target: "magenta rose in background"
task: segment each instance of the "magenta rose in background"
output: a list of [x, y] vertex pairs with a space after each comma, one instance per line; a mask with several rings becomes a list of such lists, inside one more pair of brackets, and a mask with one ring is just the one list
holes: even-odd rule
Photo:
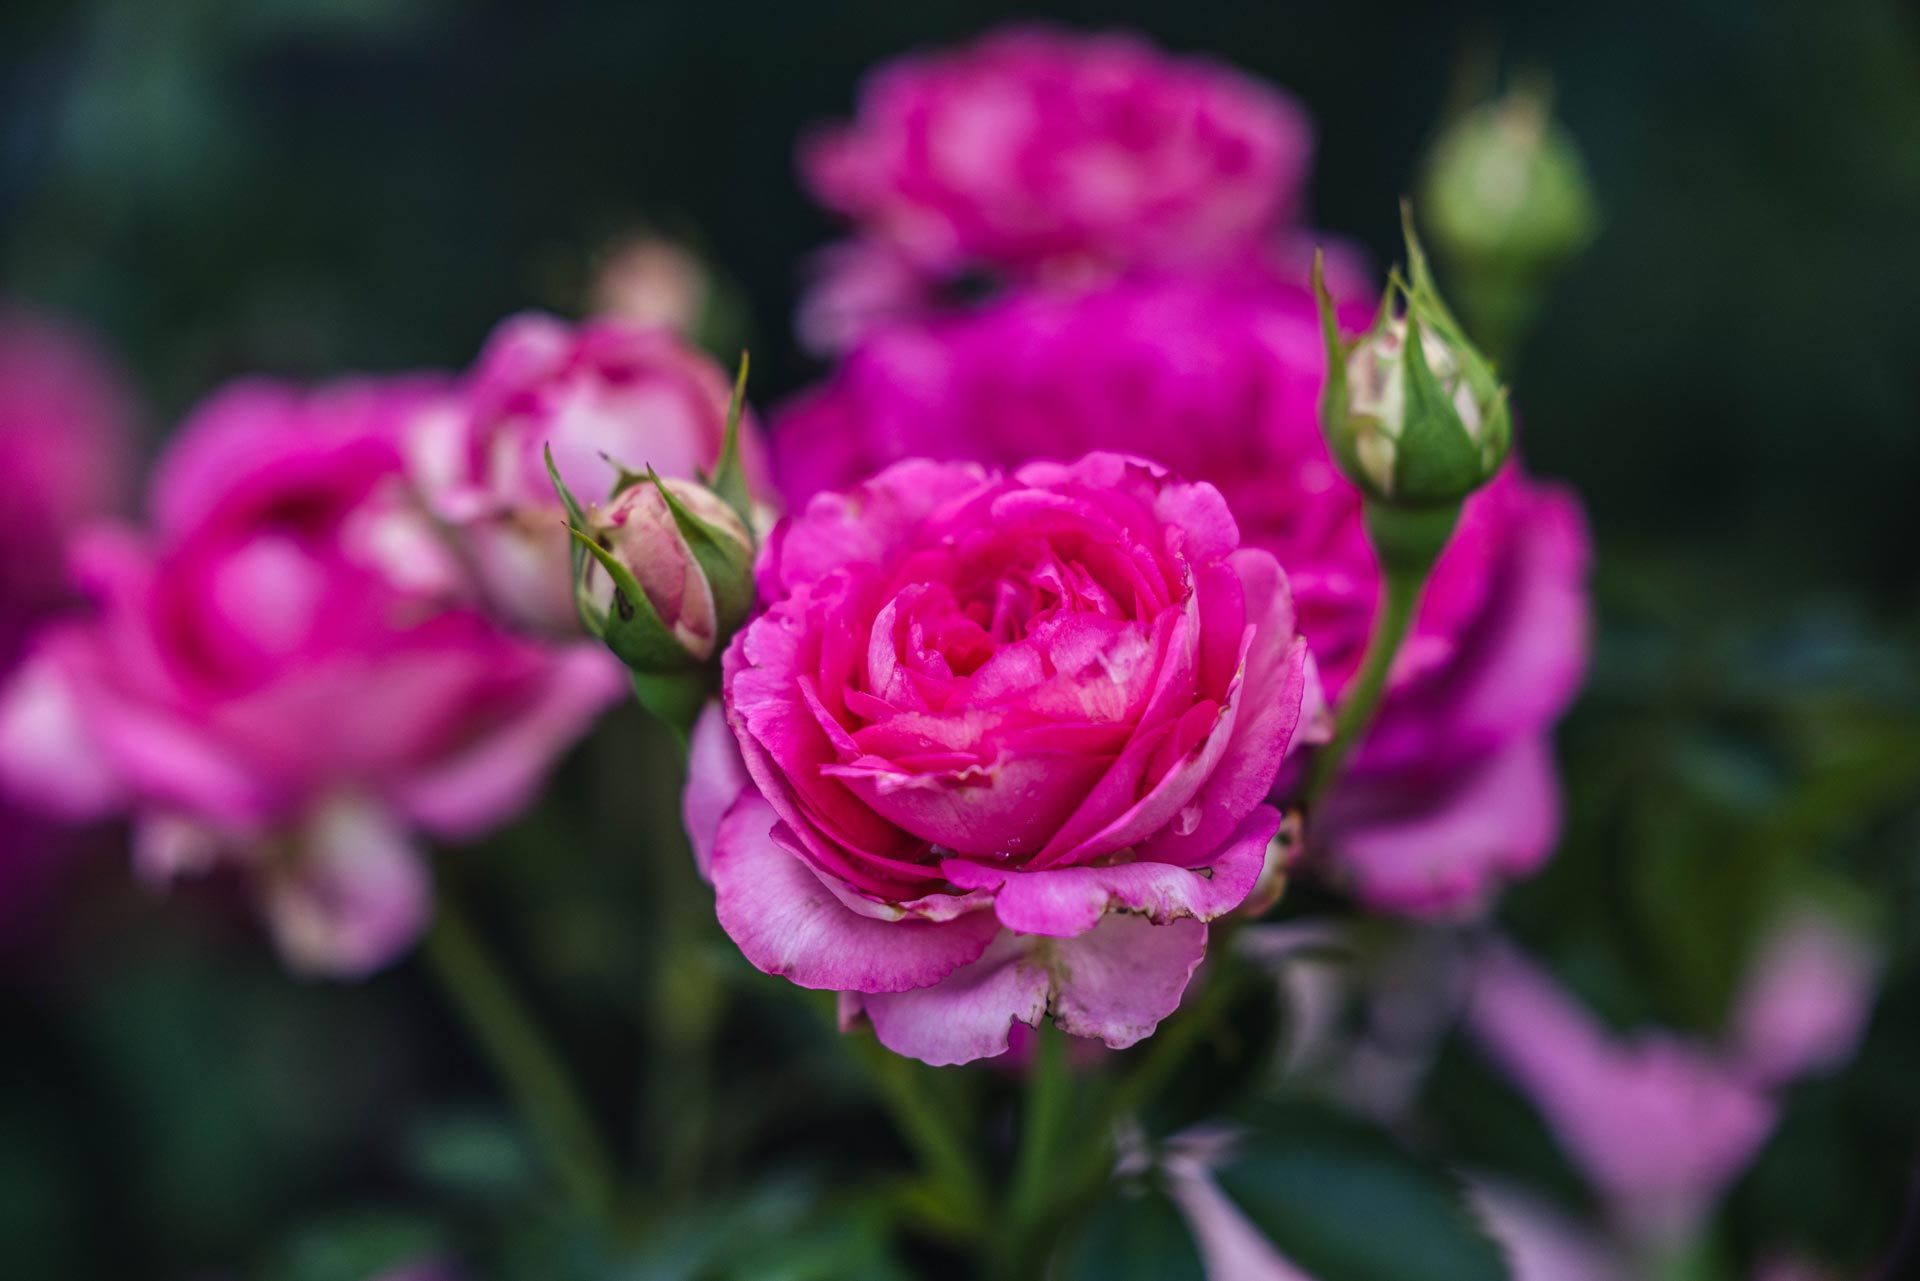
[[1297, 104], [1278, 91], [1211, 59], [1172, 56], [1135, 37], [1018, 26], [990, 34], [969, 45], [890, 62], [867, 77], [853, 121], [816, 132], [801, 148], [802, 177], [822, 204], [852, 221], [857, 239], [826, 256], [819, 286], [803, 308], [803, 329], [818, 348], [831, 350], [864, 327], [859, 319], [919, 310], [929, 288], [978, 271], [1006, 283], [1069, 283], [1143, 271], [1212, 272], [1288, 255], [1283, 244], [1302, 212], [1313, 147], [1311, 123]]
[[[118, 372], [82, 332], [0, 301], [0, 681], [12, 669], [33, 626], [70, 600], [65, 544], [74, 528], [120, 509], [128, 496], [135, 451], [131, 397]], [[28, 920], [23, 908], [38, 901], [70, 840], [59, 823], [12, 804], [0, 793], [0, 934]]]
[[[638, 471], [651, 466], [664, 477], [690, 479], [714, 466], [720, 454], [731, 396], [731, 381], [713, 360], [668, 328], [642, 328], [605, 318], [572, 325], [544, 314], [512, 317], [498, 326], [474, 368], [453, 394], [418, 416], [409, 433], [409, 468], [437, 518], [455, 529], [491, 603], [505, 618], [534, 629], [566, 634], [577, 631], [563, 508], [547, 474], [544, 451], [549, 445], [562, 478], [584, 503], [601, 500], [613, 490], [619, 464]], [[758, 431], [750, 416], [742, 422], [742, 460], [755, 494], [769, 493]]]
[[[1325, 356], [1311, 300], [1294, 290], [1162, 280], [1124, 282], [1076, 296], [1030, 293], [869, 338], [821, 386], [788, 405], [773, 423], [779, 470], [792, 502], [899, 457], [970, 458], [1004, 465], [1110, 447], [1141, 454], [1220, 488], [1249, 544], [1271, 550], [1287, 568], [1300, 619], [1330, 696], [1337, 696], [1358, 667], [1378, 598], [1381, 577], [1361, 520], [1361, 497], [1330, 459], [1316, 419]], [[1587, 537], [1577, 500], [1513, 466], [1468, 502], [1459, 530], [1431, 579], [1380, 718], [1336, 790], [1309, 822], [1309, 845], [1329, 870], [1376, 910], [1429, 914], [1477, 910], [1503, 880], [1536, 868], [1557, 838], [1560, 805], [1549, 735], [1585, 670]]]
[[[1008, 475], [969, 465], [906, 461], [843, 494], [823, 494], [775, 531], [760, 568], [765, 609], [724, 654], [725, 706], [749, 780], [718, 821], [709, 856], [720, 922], [754, 965], [807, 987], [842, 991], [848, 1016], [865, 1015], [884, 1045], [932, 1063], [958, 1063], [1006, 1051], [1013, 1022], [1036, 1024], [1048, 1012], [1064, 1031], [1126, 1047], [1173, 1010], [1204, 951], [1208, 921], [1240, 904], [1257, 883], [1280, 815], [1264, 801], [1298, 726], [1311, 675], [1284, 574], [1270, 553], [1246, 548], [1219, 493], [1136, 459], [1096, 453], [1071, 464], [1034, 463]], [[707, 720], [694, 753], [688, 812], [698, 843], [730, 769]]]
[[139, 871], [156, 882], [224, 863], [241, 869], [259, 895], [283, 953], [298, 970], [358, 976], [394, 958], [424, 927], [431, 895], [419, 837], [472, 838], [528, 804], [552, 760], [623, 690], [619, 672], [595, 646], [541, 644], [506, 633], [474, 606], [460, 565], [410, 499], [399, 444], [405, 424], [441, 391], [432, 383], [398, 380], [344, 385], [308, 393], [264, 381], [233, 385], [192, 417], [159, 464], [150, 491], [150, 530], [97, 529], [77, 547], [76, 577], [95, 603], [90, 616], [48, 630], [0, 705], [0, 773], [18, 795], [74, 814], [129, 811]]

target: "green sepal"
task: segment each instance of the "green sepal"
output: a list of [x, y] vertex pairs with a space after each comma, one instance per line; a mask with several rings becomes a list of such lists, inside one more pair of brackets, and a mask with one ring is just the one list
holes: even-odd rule
[[543, 457], [549, 478], [565, 509], [567, 529], [574, 536], [570, 541], [569, 567], [576, 610], [585, 629], [596, 638], [604, 639], [607, 619], [587, 591], [585, 574], [587, 553], [581, 542], [593, 547], [588, 531], [588, 519], [584, 510], [560, 474], [554, 461], [551, 445], [543, 445]]
[[750, 612], [754, 602], [753, 559], [750, 526], [747, 545], [696, 515], [649, 466], [644, 478], [652, 483], [672, 514], [677, 528], [705, 578], [713, 595], [717, 628], [716, 644], [721, 646]]
[[749, 369], [749, 354], [743, 349], [729, 407], [722, 447], [711, 477], [706, 479], [708, 486], [739, 515], [751, 538], [753, 529], [753, 505], [740, 454], [740, 434], [745, 405], [745, 392]]
[[[596, 633], [621, 661], [637, 672], [678, 672], [697, 665], [696, 660], [658, 617], [645, 593], [627, 567], [588, 533], [569, 527], [576, 546], [594, 559], [609, 577], [614, 588], [613, 605], [599, 618], [600, 630]], [[576, 575], [577, 593], [585, 593], [584, 574]]]
[[[1316, 247], [1312, 266], [1311, 283], [1320, 320], [1326, 357], [1326, 373], [1319, 408], [1323, 436], [1341, 471], [1349, 477], [1361, 477], [1363, 472], [1356, 450], [1357, 436], [1348, 428], [1349, 408], [1346, 362], [1353, 345], [1342, 341], [1335, 302], [1324, 280], [1324, 251]], [[1386, 314], [1384, 302], [1381, 314]]]
[[1408, 502], [1456, 502], [1486, 479], [1481, 448], [1468, 432], [1451, 397], [1427, 364], [1420, 308], [1413, 305], [1406, 314], [1406, 337], [1402, 350], [1405, 397], [1405, 418], [1395, 448], [1393, 463], [1393, 497]]

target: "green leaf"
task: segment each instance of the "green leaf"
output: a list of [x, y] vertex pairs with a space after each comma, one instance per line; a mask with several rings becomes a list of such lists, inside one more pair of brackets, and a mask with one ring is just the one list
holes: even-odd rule
[[1456, 1181], [1445, 1172], [1414, 1157], [1377, 1127], [1320, 1105], [1275, 1102], [1250, 1114], [1254, 1129], [1230, 1162], [1215, 1173], [1220, 1187], [1286, 1258], [1318, 1281], [1507, 1281], [1510, 1276], [1502, 1250], [1487, 1236]]
[[1060, 1281], [1206, 1281], [1202, 1260], [1183, 1215], [1164, 1191], [1152, 1186], [1116, 1184], [1082, 1222], [1064, 1246], [1052, 1275]]

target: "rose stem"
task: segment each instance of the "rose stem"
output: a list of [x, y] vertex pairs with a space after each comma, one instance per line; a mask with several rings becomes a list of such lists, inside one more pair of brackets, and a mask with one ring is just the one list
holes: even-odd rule
[[606, 1225], [614, 1209], [613, 1166], [583, 1103], [560, 1060], [513, 991], [500, 967], [489, 955], [479, 934], [443, 895], [422, 952], [459, 1013], [512, 1097], [523, 1119], [576, 1204], [599, 1223]]

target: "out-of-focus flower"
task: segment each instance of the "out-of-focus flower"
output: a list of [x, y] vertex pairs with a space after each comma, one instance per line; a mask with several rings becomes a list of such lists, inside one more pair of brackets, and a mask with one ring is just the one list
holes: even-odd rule
[[1281, 816], [1263, 802], [1293, 738], [1312, 677], [1284, 575], [1270, 553], [1245, 548], [1219, 493], [1123, 455], [1093, 454], [1071, 464], [1033, 463], [1008, 476], [969, 465], [904, 461], [846, 493], [821, 495], [773, 534], [759, 571], [766, 610], [738, 635], [724, 657], [726, 710], [751, 781], [718, 824], [710, 860], [720, 922], [754, 965], [804, 986], [848, 992], [843, 1011], [866, 1016], [884, 1045], [932, 1063], [956, 1063], [1005, 1052], [1011, 1024], [1051, 1016], [1062, 1030], [1122, 1048], [1144, 1037], [1175, 1007], [1205, 948], [1207, 921], [1237, 906], [1256, 885]]
[[[133, 449], [131, 399], [118, 373], [80, 332], [0, 301], [0, 680], [13, 666], [34, 626], [69, 599], [66, 542], [77, 527], [118, 510], [128, 497]], [[64, 826], [14, 806], [0, 798], [0, 932], [29, 919], [28, 906], [39, 901], [62, 854], [73, 847]]]
[[1490, 1234], [1501, 1244], [1507, 1255], [1512, 1281], [1631, 1281], [1636, 1272], [1619, 1248], [1593, 1227], [1573, 1219], [1519, 1187], [1478, 1180], [1471, 1186], [1472, 1200]]
[[1853, 1057], [1865, 1028], [1882, 960], [1880, 953], [1863, 933], [1816, 907], [1795, 908], [1764, 940], [1760, 955], [1747, 976], [1733, 1021], [1731, 1050], [1736, 1059], [1761, 1080], [1777, 1084], [1842, 1065]]
[[150, 494], [150, 531], [97, 530], [81, 545], [76, 574], [95, 604], [90, 617], [50, 629], [0, 705], [0, 772], [19, 794], [73, 812], [131, 811], [138, 870], [156, 883], [222, 863], [237, 866], [256, 888], [286, 959], [303, 972], [361, 975], [393, 959], [422, 929], [431, 897], [417, 834], [462, 840], [507, 819], [529, 802], [551, 762], [623, 688], [619, 670], [592, 644], [555, 646], [510, 635], [469, 603], [463, 568], [410, 500], [398, 443], [402, 430], [437, 387], [393, 381], [343, 385], [307, 394], [265, 381], [234, 385], [197, 412], [160, 463]]
[[589, 306], [595, 315], [638, 329], [668, 329], [690, 339], [697, 335], [709, 306], [713, 286], [706, 265], [685, 245], [658, 235], [638, 234], [619, 241], [608, 249], [593, 278]]
[[1135, 37], [1017, 25], [950, 50], [902, 58], [871, 74], [852, 122], [818, 131], [801, 149], [802, 176], [822, 203], [853, 221], [856, 239], [823, 255], [801, 314], [802, 337], [818, 352], [836, 351], [883, 320], [926, 311], [946, 287], [976, 275], [997, 284], [1073, 289], [1137, 274], [1282, 275], [1304, 284], [1306, 262], [1298, 227], [1313, 150], [1312, 126], [1299, 106], [1279, 91], [1210, 60], [1170, 55]]
[[[729, 380], [712, 360], [669, 331], [594, 319], [574, 327], [546, 315], [525, 315], [504, 321], [489, 341], [476, 367], [456, 394], [416, 415], [408, 435], [409, 469], [436, 516], [455, 530], [493, 606], [516, 623], [560, 634], [577, 631], [565, 513], [547, 472], [544, 451], [550, 448], [561, 478], [585, 502], [597, 501], [612, 492], [621, 467], [639, 472], [650, 467], [666, 478], [693, 479], [714, 466], [721, 452], [731, 394]], [[742, 461], [755, 494], [768, 493], [757, 428], [749, 417], [742, 425]]]
[[[1111, 447], [1149, 457], [1221, 489], [1248, 543], [1271, 550], [1289, 570], [1301, 623], [1331, 695], [1337, 696], [1358, 669], [1379, 598], [1381, 573], [1362, 520], [1362, 495], [1334, 465], [1316, 418], [1325, 358], [1312, 301], [1304, 292], [1161, 280], [1125, 282], [1083, 295], [1028, 294], [869, 339], [823, 385], [790, 404], [773, 424], [780, 473], [793, 502], [901, 457], [968, 458], [1003, 464]], [[1538, 866], [1558, 833], [1559, 805], [1549, 734], [1585, 671], [1587, 534], [1577, 500], [1510, 465], [1470, 500], [1426, 590], [1380, 716], [1337, 787], [1308, 819], [1308, 849], [1375, 909], [1451, 914], [1479, 907], [1502, 880]]]
[[1553, 117], [1549, 97], [1542, 84], [1526, 84], [1463, 115], [1446, 129], [1430, 154], [1420, 190], [1422, 211], [1438, 253], [1467, 270], [1526, 276], [1549, 271], [1586, 247], [1595, 232], [1597, 214], [1590, 180], [1574, 140]]
[[741, 518], [715, 492], [691, 480], [638, 479], [589, 517], [589, 531], [609, 556], [632, 576], [644, 599], [638, 602], [622, 600], [606, 569], [590, 560], [584, 568], [588, 598], [600, 612], [643, 606], [650, 610], [688, 662], [705, 662], [733, 635], [753, 605], [754, 539]]
[[1739, 1067], [1709, 1048], [1663, 1032], [1647, 1031], [1626, 1039], [1611, 1037], [1584, 1008], [1510, 948], [1490, 946], [1476, 976], [1468, 1023], [1485, 1050], [1535, 1103], [1562, 1146], [1604, 1196], [1618, 1224], [1631, 1235], [1652, 1242], [1681, 1241], [1709, 1214], [1728, 1185], [1744, 1170], [1776, 1122], [1776, 1105]]
[[0, 302], [0, 671], [11, 663], [33, 622], [69, 597], [64, 544], [73, 530], [83, 523], [120, 509], [129, 495], [133, 447], [131, 399], [119, 375], [79, 332]]

